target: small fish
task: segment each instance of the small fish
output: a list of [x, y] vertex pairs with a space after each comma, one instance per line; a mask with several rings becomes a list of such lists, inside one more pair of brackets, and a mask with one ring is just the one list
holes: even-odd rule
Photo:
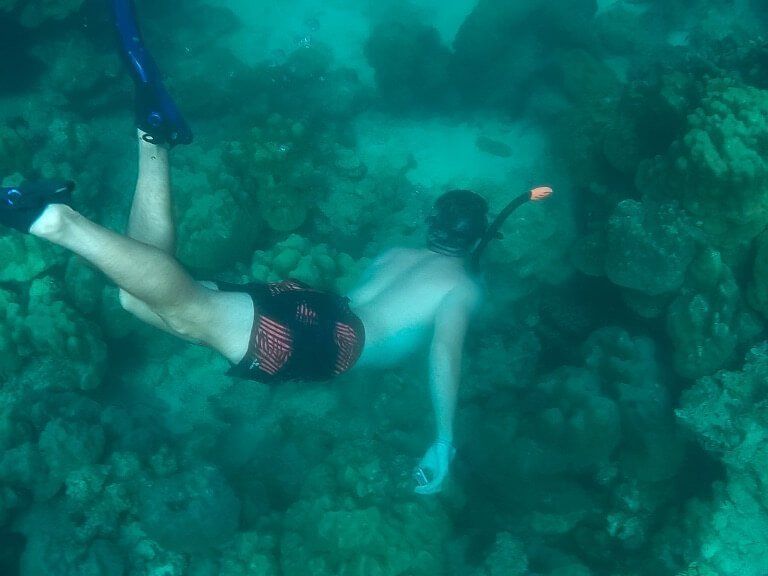
[[475, 142], [476, 147], [480, 150], [486, 153], [503, 158], [507, 158], [512, 156], [513, 152], [512, 148], [506, 144], [497, 140], [495, 140], [485, 136], [479, 136]]

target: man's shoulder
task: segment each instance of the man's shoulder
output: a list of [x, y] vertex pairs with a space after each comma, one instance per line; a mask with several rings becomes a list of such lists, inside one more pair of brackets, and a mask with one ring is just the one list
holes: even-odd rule
[[423, 254], [424, 251], [416, 248], [412, 248], [401, 246], [396, 246], [387, 249], [380, 253], [376, 260], [393, 258], [395, 257], [410, 256], [417, 256]]
[[478, 302], [482, 296], [483, 290], [481, 284], [473, 277], [468, 276], [464, 281], [463, 285], [463, 289], [466, 295], [471, 299], [476, 302]]
[[482, 296], [482, 289], [477, 280], [469, 275], [458, 278], [453, 288], [447, 293], [445, 298], [458, 305], [463, 307], [474, 308], [479, 304]]
[[398, 269], [410, 266], [417, 262], [423, 256], [423, 252], [417, 249], [404, 247], [392, 247], [379, 254], [372, 262], [373, 268], [384, 269]]

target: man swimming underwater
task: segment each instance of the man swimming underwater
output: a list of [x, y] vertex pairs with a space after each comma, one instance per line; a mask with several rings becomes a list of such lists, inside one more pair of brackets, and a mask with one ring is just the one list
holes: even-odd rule
[[161, 82], [159, 70], [142, 43], [132, 0], [111, 0], [121, 48], [136, 86], [136, 119], [139, 151], [138, 176], [126, 235], [117, 234], [88, 220], [71, 207], [72, 182], [34, 182], [11, 188], [0, 188], [0, 224], [43, 238], [84, 257], [119, 286], [121, 306], [141, 320], [184, 339], [215, 349], [232, 363], [231, 374], [256, 381], [326, 380], [356, 367], [392, 365], [402, 361], [429, 338], [429, 379], [436, 424], [436, 438], [422, 459], [416, 475], [418, 493], [429, 494], [440, 491], [453, 457], [453, 426], [464, 339], [471, 314], [481, 298], [474, 272], [481, 252], [509, 214], [523, 202], [545, 198], [552, 190], [541, 187], [519, 197], [489, 227], [486, 200], [471, 191], [453, 190], [438, 198], [428, 219], [427, 243], [424, 249], [393, 248], [376, 259], [348, 298], [316, 290], [294, 279], [272, 284], [257, 283], [242, 285], [195, 281], [174, 258], [175, 242], [169, 179], [169, 149], [192, 141], [192, 133]]

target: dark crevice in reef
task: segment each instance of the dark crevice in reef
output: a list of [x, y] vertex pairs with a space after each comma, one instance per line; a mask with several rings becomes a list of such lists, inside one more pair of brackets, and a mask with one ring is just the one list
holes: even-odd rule
[[26, 545], [26, 538], [22, 535], [17, 533], [5, 531], [0, 531], [0, 573], [4, 576], [18, 576], [20, 573], [20, 559]]
[[0, 15], [0, 96], [27, 92], [31, 89], [45, 68], [44, 64], [38, 59], [28, 54], [25, 49], [29, 44], [28, 32], [10, 17]]

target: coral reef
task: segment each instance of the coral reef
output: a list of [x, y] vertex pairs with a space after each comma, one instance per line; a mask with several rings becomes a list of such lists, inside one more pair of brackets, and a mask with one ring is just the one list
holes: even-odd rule
[[[447, 535], [448, 523], [445, 514], [435, 502], [415, 501], [413, 496], [398, 490], [396, 480], [387, 474], [380, 457], [372, 454], [368, 442], [350, 442], [332, 453], [327, 462], [310, 471], [305, 484], [305, 496], [289, 509], [283, 523], [285, 532], [281, 542], [281, 567], [286, 576], [306, 574], [308, 569], [317, 576], [337, 574], [363, 575], [372, 573], [385, 575], [410, 574], [433, 574], [442, 572], [442, 554], [440, 542]], [[345, 494], [337, 499], [332, 493]]]
[[[345, 374], [330, 385], [292, 382], [273, 387], [229, 377], [225, 358], [143, 325], [120, 309], [116, 287], [83, 260], [28, 236], [0, 230], [0, 574], [11, 576], [284, 576], [301, 575], [590, 576], [765, 576], [768, 343], [763, 342], [768, 305], [767, 31], [766, 2], [725, 0], [396, 2], [381, 7], [333, 2], [265, 3], [158, 0], [138, 3], [146, 39], [196, 134], [195, 145], [171, 152], [179, 260], [197, 276], [245, 282], [297, 278], [317, 288], [348, 294], [371, 258], [394, 245], [422, 246], [429, 202], [450, 187], [467, 186], [487, 197], [492, 218], [521, 187], [547, 183], [557, 191], [551, 200], [519, 209], [484, 255], [478, 280], [486, 292], [465, 343], [452, 472], [443, 492], [432, 499], [413, 494], [412, 470], [434, 431], [426, 360], [418, 354], [400, 369]], [[135, 175], [128, 79], [116, 57], [104, 7], [76, 0], [0, 0], [1, 48], [0, 174], [6, 187], [34, 178], [74, 178], [76, 210], [113, 230], [124, 230]], [[477, 153], [453, 163], [453, 149]], [[448, 142], [455, 126], [465, 147]]]
[[194, 269], [208, 272], [248, 257], [263, 235], [264, 223], [260, 217], [256, 199], [244, 189], [236, 179], [218, 170], [219, 156], [214, 153], [197, 153], [179, 163], [179, 168], [174, 172], [175, 186], [183, 191], [176, 206], [178, 242], [178, 257], [181, 262]]
[[683, 205], [697, 220], [702, 228], [717, 245], [730, 248], [752, 240], [768, 223], [768, 198], [764, 192], [768, 172], [760, 151], [766, 146], [764, 128], [768, 114], [768, 97], [763, 90], [722, 79], [708, 81], [699, 107], [689, 116], [685, 133], [672, 147], [664, 159], [656, 166], [658, 194], [679, 198]]
[[[565, 197], [545, 205], [533, 204], [522, 208], [506, 223], [502, 232], [503, 237], [490, 245], [483, 257], [482, 268], [490, 284], [503, 289], [489, 291], [489, 296], [495, 299], [495, 306], [506, 306], [535, 290], [542, 285], [558, 285], [564, 283], [572, 274], [573, 268], [570, 262], [569, 253], [575, 237], [575, 224], [571, 206]], [[509, 200], [508, 191], [497, 197], [496, 190], [487, 195], [495, 210], [500, 210]]]
[[483, 567], [475, 572], [475, 576], [525, 576], [527, 573], [528, 565], [523, 546], [508, 533], [502, 532], [497, 535], [492, 552], [486, 558]]
[[28, 2], [17, 0], [4, 0], [0, 5], [0, 11], [18, 13], [19, 21], [25, 26], [31, 28], [37, 27], [51, 20], [55, 21], [64, 19], [79, 11], [82, 5], [84, 0], [32, 0]]
[[[519, 88], [528, 85], [550, 62], [562, 54], [563, 49], [579, 39], [596, 8], [594, 0], [570, 0], [556, 4], [535, 0], [511, 4], [497, 0], [482, 0], [461, 26], [454, 43], [455, 54], [452, 63], [453, 72], [463, 98], [486, 105], [513, 108], [526, 100], [527, 93]], [[540, 38], [553, 36], [560, 38], [559, 42], [540, 42]]]
[[316, 148], [316, 142], [305, 124], [273, 113], [266, 119], [264, 128], [253, 128], [242, 141], [232, 143], [225, 153], [224, 160], [255, 200], [260, 216], [272, 231], [280, 233], [289, 232], [299, 229], [307, 220], [311, 198], [320, 199], [325, 191], [325, 177], [315, 167], [317, 154], [328, 156], [333, 154], [332, 146], [328, 141], [317, 143], [323, 148]]
[[364, 255], [372, 256], [394, 244], [423, 245], [424, 233], [422, 225], [423, 215], [427, 209], [427, 199], [417, 193], [413, 185], [400, 173], [383, 171], [374, 178], [367, 178], [357, 181], [339, 178], [334, 181], [327, 198], [318, 203], [319, 214], [316, 221], [316, 230], [334, 246], [356, 256]]
[[705, 250], [697, 258], [692, 266], [690, 280], [670, 306], [667, 313], [667, 329], [674, 346], [674, 357], [675, 367], [679, 374], [688, 378], [695, 378], [713, 373], [731, 360], [738, 344], [748, 343], [761, 333], [762, 325], [758, 318], [744, 306], [739, 288], [731, 271], [717, 251]]
[[[647, 337], [633, 337], [620, 328], [604, 328], [591, 334], [582, 349], [583, 366], [561, 368], [531, 384], [523, 380], [517, 387], [496, 387], [495, 396], [466, 395], [462, 428], [473, 430], [473, 442], [490, 443], [494, 436], [510, 447], [491, 456], [479, 453], [467, 455], [469, 469], [482, 470], [489, 468], [506, 471], [501, 478], [483, 474], [476, 489], [493, 493], [495, 502], [514, 508], [519, 537], [535, 537], [545, 542], [558, 537], [577, 534], [596, 508], [605, 520], [598, 538], [610, 542], [629, 555], [641, 550], [652, 540], [656, 515], [678, 497], [673, 482], [683, 464], [686, 446], [677, 434], [663, 367], [659, 363], [653, 342]], [[467, 383], [492, 377], [492, 370], [477, 364]], [[545, 557], [529, 552], [528, 560], [531, 568], [547, 562]], [[572, 481], [575, 476], [592, 479], [590, 487]], [[563, 564], [578, 564], [573, 558], [561, 560]]]
[[451, 53], [441, 42], [438, 31], [434, 28], [417, 22], [383, 22], [373, 29], [365, 47], [366, 55], [376, 74], [376, 80], [379, 91], [387, 107], [404, 107], [424, 106], [433, 111], [451, 99], [448, 93], [450, 89], [448, 71]]
[[747, 289], [747, 297], [751, 306], [765, 317], [768, 316], [768, 233], [764, 232], [755, 240], [756, 248], [756, 252], [754, 260], [752, 264], [752, 278]]
[[63, 260], [62, 253], [54, 249], [49, 245], [28, 236], [14, 233], [4, 233], [0, 238], [0, 250], [4, 257], [3, 265], [0, 271], [0, 282], [29, 282], [54, 267], [61, 264]]
[[314, 287], [332, 290], [341, 294], [346, 293], [358, 278], [366, 264], [366, 260], [356, 261], [347, 254], [338, 252], [325, 244], [314, 245], [307, 239], [294, 234], [267, 251], [256, 251], [253, 256], [249, 277], [265, 282], [274, 282], [292, 278], [302, 281]]
[[765, 418], [766, 396], [765, 381], [768, 370], [768, 346], [764, 343], [749, 350], [743, 367], [737, 371], [721, 371], [713, 376], [700, 379], [695, 386], [685, 392], [677, 414], [682, 423], [691, 430], [706, 449], [716, 455], [726, 468], [726, 479], [715, 486], [712, 502], [712, 517], [701, 527], [699, 560], [719, 573], [751, 575], [762, 574], [767, 568], [761, 538], [768, 528], [763, 510], [766, 504], [766, 494], [762, 484], [768, 452], [765, 447], [766, 423]]
[[199, 551], [227, 541], [233, 536], [239, 524], [240, 503], [226, 479], [214, 468], [205, 467], [182, 472], [147, 483], [140, 488], [138, 514], [143, 528], [151, 538], [167, 549], [185, 552]]
[[76, 382], [80, 388], [87, 389], [97, 387], [105, 370], [106, 350], [98, 327], [83, 317], [62, 299], [63, 289], [61, 283], [50, 276], [34, 279], [28, 286], [28, 295], [23, 302], [11, 292], [4, 292], [4, 300], [7, 304], [4, 310], [6, 328], [3, 340], [7, 348], [16, 358], [9, 359], [5, 364], [16, 366], [40, 361], [41, 357], [47, 361], [59, 361], [62, 379], [70, 383]]
[[[673, 205], [649, 206], [633, 200], [624, 200], [618, 204], [608, 221], [605, 242], [604, 263], [606, 277], [617, 285], [653, 296], [677, 291], [683, 283], [687, 268], [693, 260], [696, 249], [696, 243], [682, 212]], [[654, 274], [649, 275], [647, 270], [654, 270]]]

